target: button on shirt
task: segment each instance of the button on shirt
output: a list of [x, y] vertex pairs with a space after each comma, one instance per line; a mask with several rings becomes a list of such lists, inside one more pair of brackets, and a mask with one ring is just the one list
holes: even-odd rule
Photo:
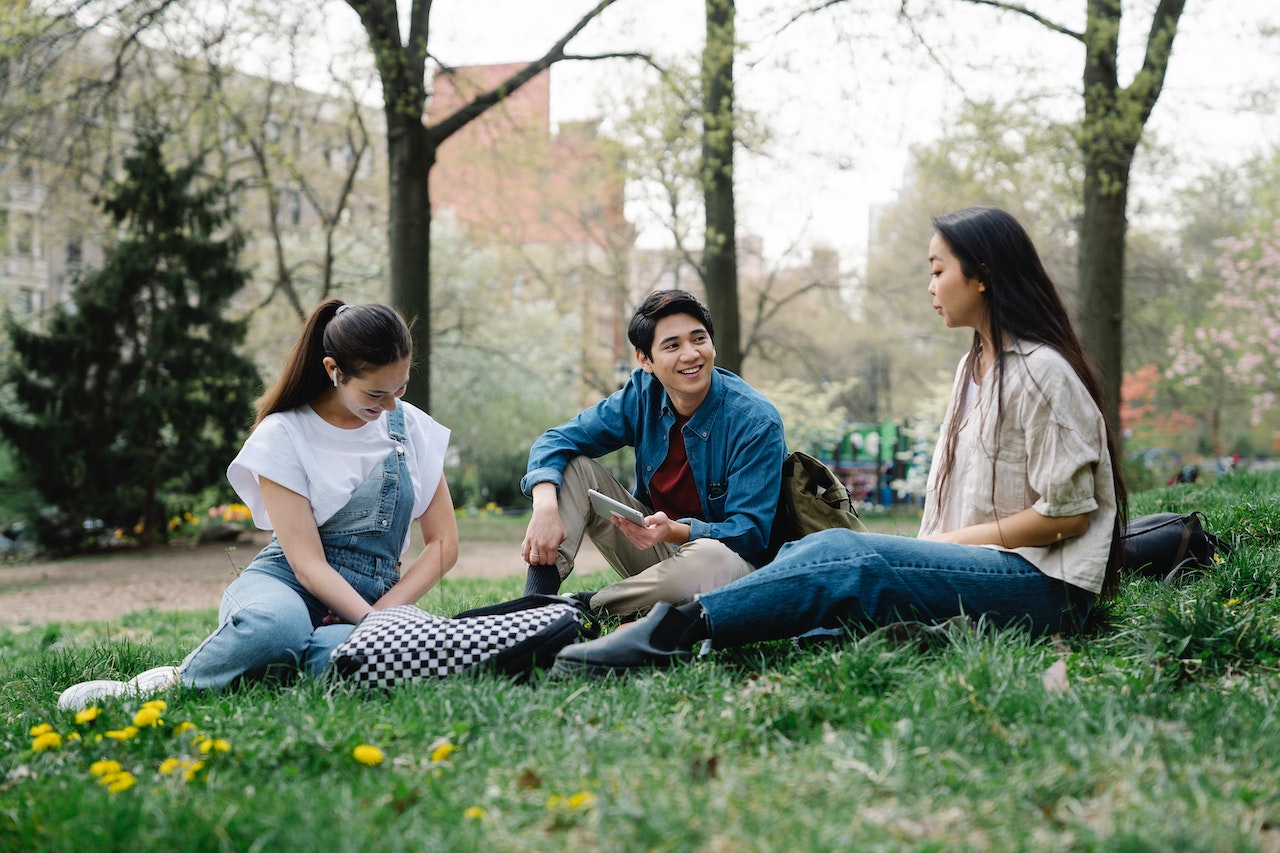
[[1005, 517], [1030, 507], [1048, 518], [1091, 514], [1086, 533], [1049, 546], [1011, 549], [1047, 575], [1096, 593], [1102, 589], [1117, 508], [1104, 417], [1069, 363], [1051, 346], [1017, 340], [1004, 351], [1004, 420], [997, 425], [996, 370], [988, 370], [967, 413], [960, 415], [962, 394], [971, 377], [963, 358], [957, 371], [952, 397], [940, 434], [945, 437], [952, 417], [962, 417], [946, 496], [937, 494], [937, 481], [944, 441], [939, 441], [930, 471], [920, 535], [949, 531]]

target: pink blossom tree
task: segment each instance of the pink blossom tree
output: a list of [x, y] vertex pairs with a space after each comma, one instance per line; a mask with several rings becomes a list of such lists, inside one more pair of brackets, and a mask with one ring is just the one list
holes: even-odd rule
[[1196, 398], [1192, 407], [1208, 414], [1213, 431], [1215, 452], [1221, 452], [1220, 428], [1222, 416], [1234, 406], [1248, 403], [1253, 426], [1261, 423], [1263, 415], [1275, 407], [1280, 395], [1280, 220], [1270, 230], [1253, 230], [1242, 237], [1222, 239], [1218, 244], [1221, 249], [1216, 265], [1222, 288], [1209, 302], [1203, 321], [1195, 326], [1179, 325], [1171, 332], [1169, 354], [1172, 360], [1164, 375]]

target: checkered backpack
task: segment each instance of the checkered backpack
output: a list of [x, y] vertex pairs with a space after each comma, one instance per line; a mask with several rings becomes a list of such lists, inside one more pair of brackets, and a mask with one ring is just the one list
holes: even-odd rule
[[331, 671], [363, 687], [384, 688], [406, 681], [431, 679], [490, 671], [518, 679], [526, 679], [535, 668], [549, 669], [558, 650], [572, 643], [598, 636], [599, 630], [579, 603], [561, 596], [533, 595], [464, 612], [450, 619], [407, 605], [373, 611], [358, 623], [348, 638], [331, 653]]

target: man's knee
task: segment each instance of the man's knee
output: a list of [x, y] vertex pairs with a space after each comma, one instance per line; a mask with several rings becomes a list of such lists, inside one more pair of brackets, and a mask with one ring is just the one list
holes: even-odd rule
[[720, 579], [720, 585], [754, 571], [754, 567], [722, 542], [712, 539], [697, 539], [682, 546], [672, 562], [671, 570], [711, 578]]
[[677, 558], [689, 562], [689, 565], [712, 566], [723, 569], [730, 567], [746, 567], [751, 566], [739, 554], [718, 539], [695, 539], [680, 546], [680, 550], [677, 554]]

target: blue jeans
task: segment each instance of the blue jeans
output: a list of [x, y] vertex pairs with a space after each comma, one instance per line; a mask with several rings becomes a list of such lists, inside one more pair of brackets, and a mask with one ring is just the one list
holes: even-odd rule
[[[303, 587], [287, 560], [278, 539], [274, 537], [224, 592], [217, 629], [184, 660], [180, 667], [181, 683], [199, 689], [222, 689], [242, 678], [260, 678], [274, 671], [289, 672], [300, 668], [313, 676], [322, 673], [329, 664], [329, 653], [352, 632], [352, 624], [321, 625], [330, 608]], [[318, 529], [328, 563], [371, 605], [383, 596], [399, 579], [399, 558], [411, 519], [415, 493], [401, 446], [396, 448], [355, 492], [347, 504]], [[388, 415], [391, 434], [399, 442], [404, 442], [403, 412], [398, 408]]]
[[1049, 577], [1019, 555], [988, 548], [834, 529], [816, 533], [784, 546], [773, 562], [726, 586], [699, 596], [716, 645], [729, 646], [802, 635], [816, 630], [887, 624], [899, 620], [942, 621], [962, 613], [998, 626], [1020, 625], [1037, 634], [1070, 633], [1084, 624], [1095, 594]]

